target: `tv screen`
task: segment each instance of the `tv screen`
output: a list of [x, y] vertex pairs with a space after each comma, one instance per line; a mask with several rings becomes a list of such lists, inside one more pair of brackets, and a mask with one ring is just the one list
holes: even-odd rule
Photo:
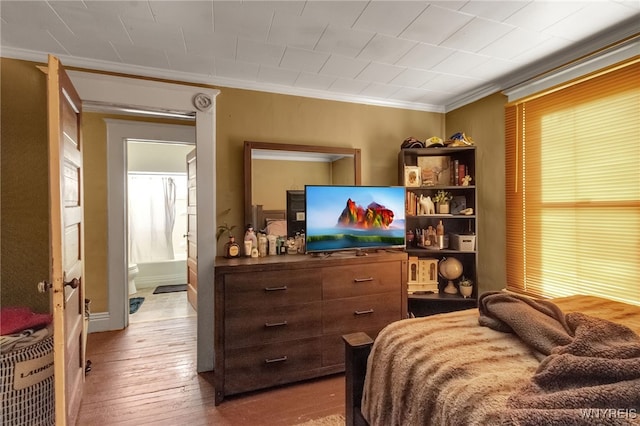
[[305, 190], [306, 240], [306, 252], [326, 252], [340, 250], [386, 248], [403, 248], [405, 244], [405, 187], [387, 186], [344, 186], [306, 185]]

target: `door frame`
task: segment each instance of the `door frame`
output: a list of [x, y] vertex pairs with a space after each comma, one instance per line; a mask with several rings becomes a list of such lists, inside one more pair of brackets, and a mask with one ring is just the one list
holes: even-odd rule
[[[216, 96], [221, 92], [215, 89], [155, 81], [142, 78], [133, 78], [81, 71], [69, 71], [68, 73], [82, 100], [100, 104], [135, 107], [142, 109], [190, 112], [196, 115], [196, 147], [198, 154], [199, 173], [196, 178], [198, 188], [212, 188], [212, 191], [200, 191], [197, 208], [198, 224], [197, 232], [198, 250], [198, 275], [201, 288], [198, 294], [198, 306], [202, 306], [197, 315], [197, 372], [213, 371], [214, 363], [214, 336], [212, 332], [214, 320], [214, 263], [217, 245], [215, 240], [216, 184]], [[108, 270], [111, 275], [111, 262], [118, 262], [123, 265], [126, 260], [121, 253], [117, 254], [109, 253]], [[109, 215], [114, 214], [120, 220], [125, 221], [124, 211], [117, 211], [109, 204]], [[113, 188], [108, 186], [108, 203], [112, 202]], [[108, 161], [108, 168], [110, 175], [114, 160]], [[203, 95], [207, 98], [203, 104]], [[196, 96], [199, 102], [195, 105]]]
[[[160, 143], [181, 143], [196, 146], [195, 126], [112, 119], [105, 119], [107, 127], [108, 196], [108, 312], [100, 316], [90, 323], [90, 332], [123, 329], [129, 325], [128, 303], [128, 240], [127, 223], [128, 219], [127, 200], [127, 145], [128, 139], [140, 139], [149, 140]], [[124, 212], [124, 217], [119, 213]]]

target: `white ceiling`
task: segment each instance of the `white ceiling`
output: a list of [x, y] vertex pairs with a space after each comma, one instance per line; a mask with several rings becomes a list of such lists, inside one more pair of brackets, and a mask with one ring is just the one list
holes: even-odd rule
[[513, 85], [618, 40], [638, 33], [640, 25], [640, 0], [500, 1], [458, 0], [436, 1], [140, 1], [0, 1], [1, 56], [46, 61], [46, 53], [53, 53], [67, 65], [222, 86], [439, 112], [444, 112]]

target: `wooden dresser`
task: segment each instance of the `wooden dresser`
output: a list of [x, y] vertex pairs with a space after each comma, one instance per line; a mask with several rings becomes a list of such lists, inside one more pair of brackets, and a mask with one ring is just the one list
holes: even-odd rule
[[361, 331], [375, 337], [386, 324], [407, 317], [406, 275], [407, 271], [407, 254], [402, 252], [381, 252], [358, 256], [350, 252], [337, 252], [328, 257], [313, 257], [309, 255], [270, 256], [262, 258], [215, 259], [215, 372], [216, 406], [225, 396], [344, 371], [344, 348], [341, 335]]

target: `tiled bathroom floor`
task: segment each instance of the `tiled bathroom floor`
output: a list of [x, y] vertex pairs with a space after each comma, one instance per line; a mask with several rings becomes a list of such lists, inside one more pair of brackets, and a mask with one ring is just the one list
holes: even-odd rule
[[192, 307], [187, 300], [187, 292], [185, 291], [171, 293], [153, 294], [155, 287], [138, 288], [136, 293], [129, 296], [129, 298], [138, 297], [144, 297], [144, 301], [136, 313], [129, 315], [129, 322], [132, 323], [152, 321], [165, 319], [180, 318], [195, 316], [196, 312]]

